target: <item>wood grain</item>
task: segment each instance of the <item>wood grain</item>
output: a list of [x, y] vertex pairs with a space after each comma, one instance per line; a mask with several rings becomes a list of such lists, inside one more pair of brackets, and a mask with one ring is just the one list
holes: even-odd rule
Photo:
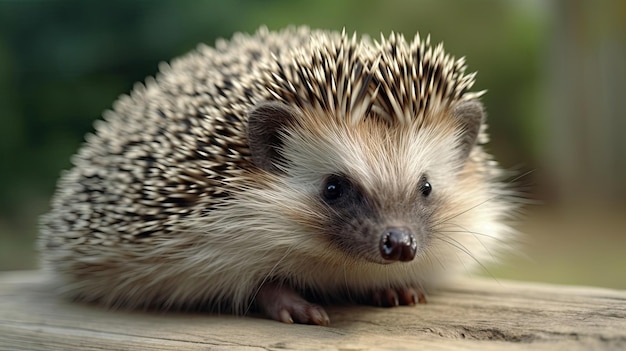
[[95, 306], [66, 302], [55, 296], [49, 276], [40, 271], [0, 272], [0, 350], [282, 350], [450, 350], [471, 348], [485, 350], [569, 350], [626, 349], [626, 291], [595, 288], [555, 286], [474, 278], [460, 281], [453, 286], [432, 295], [428, 304], [413, 307], [379, 308], [363, 306], [332, 306], [327, 309], [331, 319], [331, 327], [288, 325], [261, 318], [211, 315], [198, 313], [163, 313], [132, 311], [109, 311]]

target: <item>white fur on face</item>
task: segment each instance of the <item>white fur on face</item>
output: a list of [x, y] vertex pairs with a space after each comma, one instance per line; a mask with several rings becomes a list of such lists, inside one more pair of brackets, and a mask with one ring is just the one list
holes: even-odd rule
[[[324, 215], [318, 212], [320, 190], [324, 179], [330, 174], [342, 174], [356, 181], [369, 197], [374, 197], [383, 207], [404, 204], [412, 200], [422, 176], [427, 175], [437, 202], [434, 210], [432, 239], [413, 262], [388, 265], [377, 265], [366, 262], [357, 262], [329, 245], [310, 227], [294, 228], [289, 237], [295, 250], [305, 249], [298, 257], [307, 256], [306, 265], [286, 259], [285, 263], [293, 276], [295, 271], [303, 285], [325, 286], [353, 284], [360, 289], [366, 289], [368, 285], [403, 284], [425, 284], [441, 270], [455, 271], [472, 267], [491, 260], [504, 235], [509, 234], [508, 226], [501, 224], [503, 204], [498, 197], [497, 189], [489, 189], [489, 182], [484, 175], [474, 169], [477, 165], [470, 160], [460, 160], [458, 127], [449, 119], [442, 118], [436, 123], [419, 125], [415, 124], [390, 126], [373, 119], [366, 119], [360, 124], [349, 126], [333, 118], [322, 119], [306, 114], [296, 130], [284, 133], [285, 142], [282, 154], [287, 161], [284, 167], [286, 174], [280, 179], [279, 194], [274, 195], [290, 205], [281, 207], [281, 212], [291, 214], [294, 223], [314, 223], [323, 228]], [[332, 269], [324, 269], [324, 278], [314, 273], [310, 267], [321, 269], [324, 265], [336, 267]], [[389, 208], [392, 215], [399, 211]]]

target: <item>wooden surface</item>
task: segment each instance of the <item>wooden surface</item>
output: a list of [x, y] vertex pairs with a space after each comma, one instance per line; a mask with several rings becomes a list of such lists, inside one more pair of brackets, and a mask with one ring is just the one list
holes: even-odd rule
[[521, 350], [569, 350], [626, 349], [626, 291], [577, 287], [566, 287], [479, 279], [465, 280], [430, 297], [430, 304], [412, 307], [380, 308], [361, 306], [337, 306], [328, 308], [332, 326], [288, 325], [260, 318], [195, 314], [110, 311], [88, 305], [75, 304], [59, 300], [52, 291], [50, 281], [41, 271], [0, 273], [0, 350], [293, 350], [438, 350], [442, 349]]

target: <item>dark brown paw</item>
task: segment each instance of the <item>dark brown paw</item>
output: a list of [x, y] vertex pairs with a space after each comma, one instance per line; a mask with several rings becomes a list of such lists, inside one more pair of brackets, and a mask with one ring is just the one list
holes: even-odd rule
[[272, 319], [286, 323], [291, 323], [312, 324], [325, 326], [329, 325], [330, 321], [328, 315], [322, 307], [308, 302], [288, 286], [279, 286], [269, 283], [260, 288], [256, 298], [256, 303], [265, 314]]
[[425, 304], [427, 301], [425, 294], [419, 290], [414, 288], [385, 288], [387, 289], [374, 290], [371, 296], [371, 302], [373, 305], [385, 307], [393, 307], [403, 305]]

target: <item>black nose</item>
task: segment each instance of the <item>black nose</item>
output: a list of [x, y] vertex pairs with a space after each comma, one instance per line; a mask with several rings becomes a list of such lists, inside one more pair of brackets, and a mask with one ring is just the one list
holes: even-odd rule
[[414, 259], [417, 247], [417, 243], [413, 234], [409, 229], [400, 227], [395, 227], [393, 228], [389, 228], [384, 231], [381, 236], [380, 247], [381, 256], [386, 260], [393, 261], [410, 261]]

